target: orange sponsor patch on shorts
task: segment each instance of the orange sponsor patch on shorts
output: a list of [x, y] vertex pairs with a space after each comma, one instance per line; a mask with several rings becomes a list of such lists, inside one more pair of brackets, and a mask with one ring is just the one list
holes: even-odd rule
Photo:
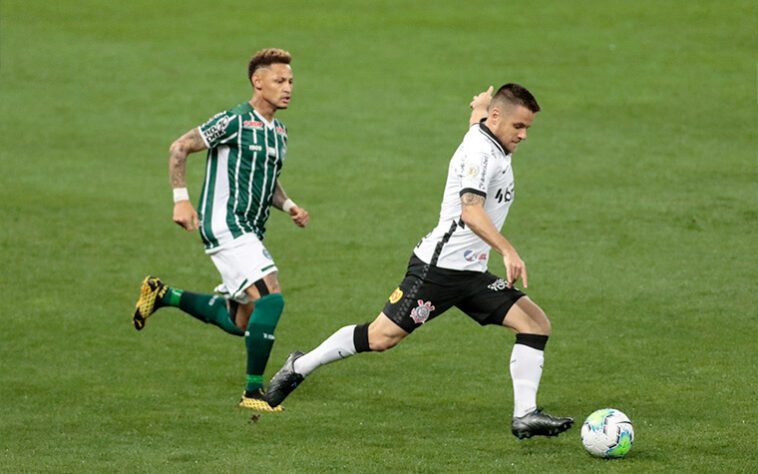
[[390, 303], [393, 304], [397, 303], [402, 297], [403, 295], [403, 291], [399, 289], [399, 287], [390, 295], [389, 300]]

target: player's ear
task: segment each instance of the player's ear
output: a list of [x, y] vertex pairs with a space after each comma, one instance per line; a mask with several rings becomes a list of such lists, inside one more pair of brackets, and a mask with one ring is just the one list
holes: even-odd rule
[[500, 106], [495, 106], [491, 108], [488, 115], [494, 119], [498, 119], [501, 115], [501, 110]]

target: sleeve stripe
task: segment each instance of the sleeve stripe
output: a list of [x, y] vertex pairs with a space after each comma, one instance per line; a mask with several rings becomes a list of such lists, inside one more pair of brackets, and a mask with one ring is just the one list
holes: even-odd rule
[[487, 195], [486, 192], [473, 188], [464, 188], [459, 192], [459, 196], [461, 196], [466, 193], [472, 193], [486, 198]]
[[206, 147], [206, 148], [210, 148], [210, 146], [203, 132], [202, 127], [203, 126], [198, 126], [197, 129]]

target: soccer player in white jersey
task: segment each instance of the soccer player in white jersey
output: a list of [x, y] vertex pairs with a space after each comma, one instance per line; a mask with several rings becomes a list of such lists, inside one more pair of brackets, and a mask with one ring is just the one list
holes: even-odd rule
[[[519, 278], [527, 288], [526, 266], [514, 247], [500, 232], [514, 197], [512, 156], [520, 142], [526, 139], [527, 132], [540, 108], [532, 94], [519, 84], [505, 84], [491, 98], [492, 88], [474, 97], [469, 130], [450, 162], [438, 225], [418, 243], [410, 260], [405, 278], [390, 296], [383, 310], [372, 323], [342, 327], [309, 353], [293, 352], [270, 382], [265, 398], [274, 408], [314, 370], [322, 365], [366, 351], [380, 352], [393, 347], [417, 328], [455, 306], [480, 324], [505, 326], [517, 333], [510, 364], [514, 393], [514, 412], [511, 432], [520, 439], [537, 435], [554, 436], [570, 428], [573, 418], [552, 416], [537, 409], [536, 396], [542, 372], [544, 349], [552, 327], [544, 312], [522, 292], [513, 286]], [[501, 279], [486, 270], [491, 248], [502, 256], [506, 271], [506, 279]]]
[[[199, 230], [206, 250], [220, 273], [222, 282], [215, 290], [221, 295], [195, 293], [170, 287], [151, 275], [145, 278], [133, 317], [134, 328], [141, 330], [150, 316], [159, 308], [167, 306], [176, 307], [206, 323], [214, 324], [229, 334], [244, 337], [247, 354], [246, 387], [239, 405], [259, 411], [281, 411], [280, 407], [273, 408], [263, 400], [263, 375], [274, 341], [274, 331], [285, 304], [277, 278], [277, 268], [272, 257], [262, 243], [271, 206], [288, 213], [296, 226], [305, 227], [309, 219], [308, 212], [290, 200], [278, 180], [286, 156], [287, 130], [275, 116], [276, 111], [289, 107], [293, 82], [290, 53], [279, 49], [264, 49], [254, 55], [248, 65], [248, 77], [253, 87], [252, 99], [212, 117], [209, 121], [178, 138], [170, 147], [169, 170], [174, 196], [173, 221], [188, 231]], [[207, 149], [206, 173], [197, 211], [190, 202], [185, 177], [187, 155]]]

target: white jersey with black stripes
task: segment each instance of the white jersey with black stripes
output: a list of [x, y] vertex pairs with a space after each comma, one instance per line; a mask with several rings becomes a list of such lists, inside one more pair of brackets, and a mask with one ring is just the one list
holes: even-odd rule
[[485, 197], [484, 210], [498, 230], [502, 228], [514, 196], [514, 182], [511, 164], [511, 156], [487, 127], [482, 122], [472, 126], [451, 159], [437, 226], [418, 243], [414, 252], [419, 259], [441, 268], [482, 272], [486, 271], [491, 247], [461, 222], [461, 195], [467, 191]]

